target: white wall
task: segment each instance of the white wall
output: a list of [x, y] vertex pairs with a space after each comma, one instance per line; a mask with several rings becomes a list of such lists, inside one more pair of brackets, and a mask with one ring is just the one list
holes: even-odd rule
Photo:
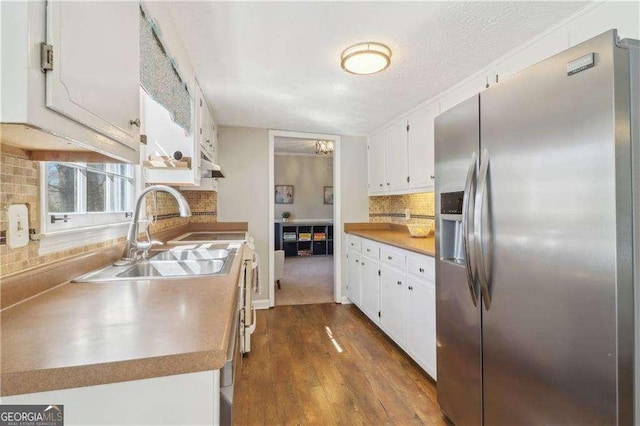
[[[342, 136], [342, 149], [341, 176], [342, 186], [341, 190], [342, 214], [342, 223], [365, 222], [369, 222], [368, 212], [369, 208], [367, 163], [367, 141], [366, 137], [353, 136]], [[345, 296], [342, 300], [346, 300], [347, 291], [346, 290], [346, 265], [343, 263], [342, 272], [342, 294]], [[340, 229], [343, 251], [347, 247], [345, 233]]]
[[294, 185], [294, 195], [293, 204], [275, 204], [275, 219], [280, 220], [282, 211], [290, 211], [294, 220], [317, 219], [333, 220], [333, 204], [324, 204], [324, 186], [333, 186], [333, 157], [304, 155], [274, 155], [274, 173], [275, 185]]
[[268, 185], [268, 129], [220, 126], [218, 130], [218, 160], [226, 177], [219, 180], [217, 202], [218, 222], [248, 222], [248, 230], [255, 240], [256, 250], [260, 258], [260, 277], [262, 285], [262, 292], [255, 296], [255, 300], [268, 299], [268, 290], [269, 262], [268, 231], [269, 227], [268, 214], [268, 198], [270, 193]]

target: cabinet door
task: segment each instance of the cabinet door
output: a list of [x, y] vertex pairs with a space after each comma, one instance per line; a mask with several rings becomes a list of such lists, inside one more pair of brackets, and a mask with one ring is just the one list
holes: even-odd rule
[[385, 131], [379, 131], [369, 137], [368, 148], [368, 184], [370, 193], [378, 193], [385, 190]]
[[416, 279], [412, 277], [408, 277], [407, 284], [408, 293], [407, 324], [407, 351], [418, 364], [431, 376], [436, 380], [436, 340], [435, 285], [432, 281]]
[[405, 273], [385, 266], [381, 266], [380, 287], [380, 299], [381, 325], [384, 331], [394, 340], [400, 345], [404, 346], [406, 342], [406, 318], [405, 295], [407, 286]]
[[627, 38], [640, 39], [640, 5], [636, 2], [631, 1], [627, 2], [610, 1], [600, 3], [595, 7], [572, 22], [573, 28], [571, 38], [571, 45], [574, 46], [609, 30], [614, 28], [618, 30], [618, 36], [622, 39]]
[[406, 120], [400, 120], [386, 129], [384, 158], [385, 156], [385, 171], [386, 181], [384, 186], [387, 191], [394, 191], [408, 188], [408, 170], [407, 147], [407, 124]]
[[442, 113], [486, 89], [488, 83], [490, 83], [489, 79], [489, 75], [481, 75], [473, 78], [442, 97], [440, 103], [440, 112]]
[[47, 1], [47, 43], [53, 46], [53, 70], [46, 73], [46, 106], [125, 145], [137, 148], [139, 144], [139, 128], [130, 122], [139, 119], [139, 26], [140, 13], [138, 2], [79, 2]]
[[535, 64], [568, 48], [569, 46], [569, 32], [567, 28], [560, 28], [524, 48], [496, 65], [494, 70], [491, 74], [489, 84], [492, 85], [504, 81], [508, 79], [517, 73]]
[[359, 307], [361, 304], [361, 266], [360, 264], [361, 258], [358, 253], [349, 251], [347, 254], [347, 282], [349, 299]]
[[408, 149], [409, 188], [413, 189], [418, 188], [433, 189], [435, 177], [434, 166], [434, 122], [435, 118], [439, 113], [439, 102], [434, 102], [413, 113], [409, 118]]
[[361, 264], [362, 269], [361, 278], [361, 309], [374, 323], [379, 324], [380, 320], [379, 313], [380, 309], [379, 266], [378, 262], [366, 257], [361, 257]]

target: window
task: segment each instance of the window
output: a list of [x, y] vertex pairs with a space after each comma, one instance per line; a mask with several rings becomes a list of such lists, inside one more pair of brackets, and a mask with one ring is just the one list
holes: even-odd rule
[[126, 164], [67, 163], [45, 162], [43, 168], [42, 180], [47, 183], [43, 186], [44, 227], [48, 231], [53, 231], [124, 222], [128, 221], [127, 214], [133, 210], [135, 191], [134, 166]]

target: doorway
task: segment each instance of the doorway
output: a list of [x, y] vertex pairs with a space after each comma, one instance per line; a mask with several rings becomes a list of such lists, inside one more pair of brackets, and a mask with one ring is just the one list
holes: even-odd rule
[[269, 134], [269, 173], [271, 193], [269, 210], [269, 242], [270, 246], [269, 263], [269, 306], [337, 302], [341, 302], [340, 257], [341, 250], [340, 237], [341, 222], [340, 217], [340, 136], [308, 133], [279, 131], [271, 130]]

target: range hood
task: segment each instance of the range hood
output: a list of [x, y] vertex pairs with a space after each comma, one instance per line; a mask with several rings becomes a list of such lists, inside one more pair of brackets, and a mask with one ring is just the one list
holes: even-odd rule
[[224, 175], [221, 170], [220, 166], [204, 158], [201, 158], [201, 166], [200, 164], [201, 172], [201, 176], [211, 178], [224, 178]]

